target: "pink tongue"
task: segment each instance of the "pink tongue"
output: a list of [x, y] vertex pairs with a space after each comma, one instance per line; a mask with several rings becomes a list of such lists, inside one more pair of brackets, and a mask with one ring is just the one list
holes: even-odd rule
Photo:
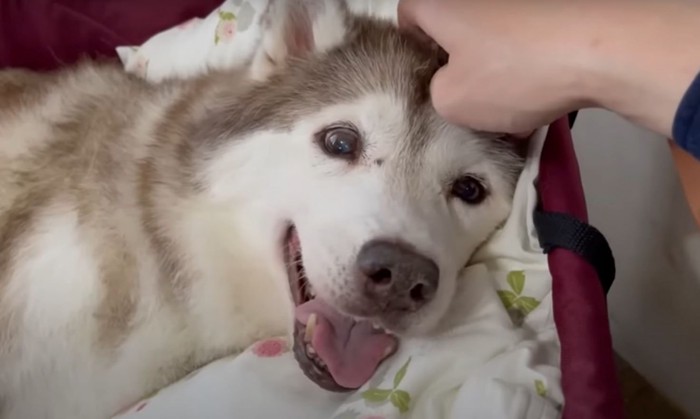
[[323, 360], [336, 383], [346, 388], [355, 389], [360, 387], [371, 378], [381, 362], [394, 351], [397, 345], [396, 338], [381, 331], [374, 330], [369, 322], [358, 322], [344, 316], [317, 298], [296, 307], [295, 318], [305, 326], [311, 313], [316, 313], [317, 323], [311, 341], [312, 346], [319, 357]]

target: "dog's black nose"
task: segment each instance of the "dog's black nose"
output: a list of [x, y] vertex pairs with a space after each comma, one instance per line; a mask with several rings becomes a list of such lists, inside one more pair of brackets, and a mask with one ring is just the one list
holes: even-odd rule
[[408, 246], [398, 243], [379, 240], [367, 242], [361, 249], [357, 258], [357, 265], [365, 296], [384, 311], [415, 311], [421, 308], [433, 298], [437, 290], [439, 279], [439, 269], [434, 261], [412, 250]]

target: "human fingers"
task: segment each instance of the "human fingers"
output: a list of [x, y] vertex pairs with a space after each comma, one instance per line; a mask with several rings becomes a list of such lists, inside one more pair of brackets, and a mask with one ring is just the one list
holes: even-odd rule
[[467, 84], [470, 77], [470, 70], [469, 66], [448, 63], [437, 71], [433, 77], [430, 85], [432, 105], [438, 114], [449, 122], [465, 127], [485, 132], [500, 133], [513, 140], [521, 140], [529, 138], [537, 127], [538, 123], [525, 116], [521, 112], [517, 112], [517, 107], [510, 106], [506, 103], [500, 103], [497, 97], [491, 100], [494, 92], [481, 90], [476, 86]]
[[470, 121], [468, 120], [467, 116], [470, 112], [460, 101], [460, 85], [463, 80], [457, 79], [454, 71], [455, 65], [448, 62], [448, 64], [440, 68], [433, 76], [430, 87], [432, 103], [437, 113], [450, 122], [462, 125], [468, 125]]

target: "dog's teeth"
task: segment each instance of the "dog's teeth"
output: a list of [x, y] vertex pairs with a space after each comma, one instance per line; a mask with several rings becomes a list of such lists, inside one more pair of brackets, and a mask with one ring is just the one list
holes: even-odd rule
[[309, 342], [311, 342], [316, 325], [317, 316], [316, 313], [313, 313], [309, 315], [306, 326], [305, 330], [304, 341], [308, 343]]
[[383, 358], [385, 358], [389, 356], [394, 350], [395, 349], [393, 345], [390, 346], [385, 349], [382, 359]]
[[373, 329], [376, 330], [380, 330], [382, 329], [381, 325], [377, 322], [373, 322], [372, 325]]
[[306, 348], [307, 354], [312, 356], [317, 354], [315, 350], [311, 345], [307, 345]]

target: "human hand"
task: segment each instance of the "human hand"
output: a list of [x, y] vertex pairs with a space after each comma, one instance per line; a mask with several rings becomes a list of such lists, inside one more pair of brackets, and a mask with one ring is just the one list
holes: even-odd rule
[[401, 0], [399, 4], [399, 23], [402, 27], [416, 29], [433, 39], [449, 54], [449, 63], [437, 72], [431, 86], [432, 99], [437, 112], [450, 121], [479, 130], [509, 133], [529, 132], [554, 120], [572, 110], [585, 106], [589, 101], [579, 93], [583, 80], [578, 77], [579, 73], [567, 57], [577, 52], [568, 50], [562, 35], [567, 33], [568, 20], [575, 7], [556, 0], [407, 0]]
[[640, 1], [636, 0], [399, 0], [398, 12], [400, 26], [422, 32], [439, 44], [449, 55], [449, 62], [434, 75], [431, 87], [433, 103], [438, 113], [450, 121], [479, 130], [506, 133], [527, 132], [545, 125], [571, 111], [587, 107], [601, 107], [617, 113], [631, 121], [666, 136], [670, 136], [673, 120], [681, 98], [700, 68], [700, 55], [694, 53], [700, 34], [700, 3], [693, 0]]

